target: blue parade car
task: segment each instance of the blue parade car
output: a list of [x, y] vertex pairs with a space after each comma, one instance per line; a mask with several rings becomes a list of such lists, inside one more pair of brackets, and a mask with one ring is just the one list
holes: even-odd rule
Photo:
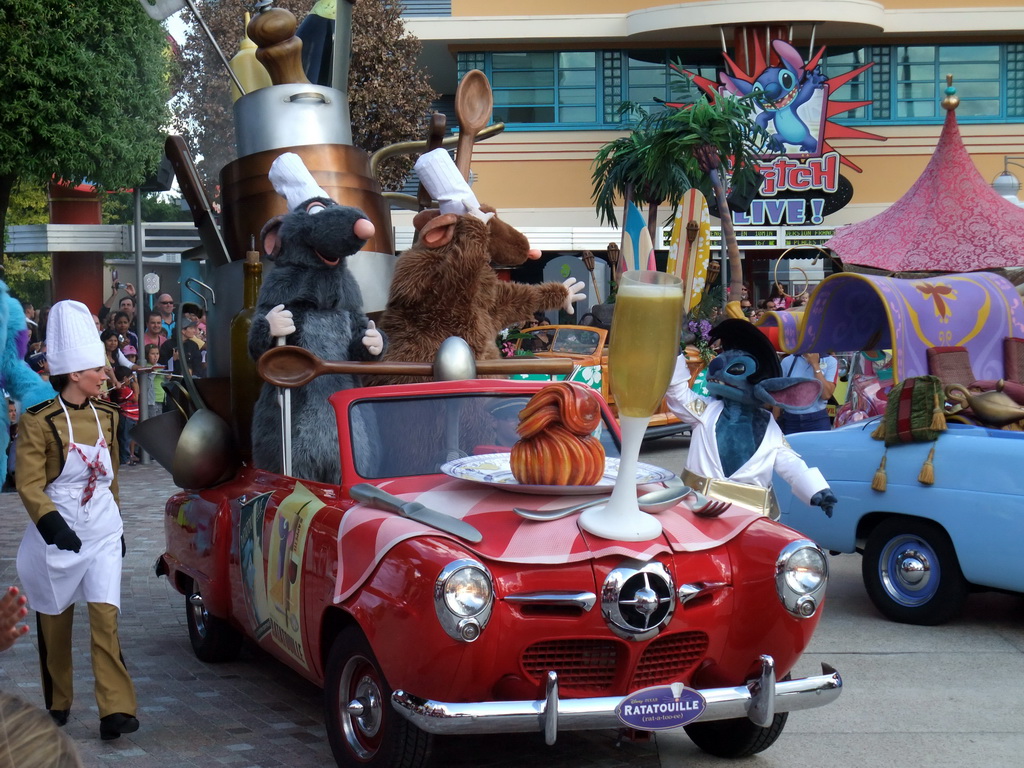
[[[1021, 566], [1020, 547], [1024, 537], [1024, 433], [950, 422], [937, 441], [891, 446], [886, 453], [884, 442], [870, 437], [878, 418], [829, 431], [788, 435], [789, 444], [811, 465], [820, 468], [839, 500], [832, 518], [792, 497], [787, 483], [776, 481], [774, 486], [781, 510], [781, 521], [833, 552], [862, 552], [863, 581], [873, 603], [889, 620], [926, 625], [940, 624], [956, 616], [973, 588], [1024, 592], [1024, 570]], [[872, 489], [872, 480], [885, 452], [887, 485], [882, 492]], [[917, 479], [933, 446], [934, 483], [928, 486]]]

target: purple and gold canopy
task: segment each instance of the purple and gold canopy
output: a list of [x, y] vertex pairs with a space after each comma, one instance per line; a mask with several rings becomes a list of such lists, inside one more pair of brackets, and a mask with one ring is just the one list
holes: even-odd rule
[[954, 110], [950, 110], [935, 152], [921, 176], [903, 196], [883, 212], [867, 220], [839, 227], [825, 245], [847, 264], [862, 265], [891, 273], [910, 272], [961, 272], [1024, 266], [1024, 210], [998, 195], [981, 176], [970, 157], [959, 134]]
[[827, 352], [892, 349], [894, 379], [928, 374], [926, 349], [939, 346], [966, 346], [977, 379], [998, 379], [1004, 377], [1002, 347], [1004, 336], [1024, 338], [1024, 306], [1012, 283], [993, 273], [977, 272], [918, 279], [903, 279], [851, 273], [837, 273], [823, 280], [813, 292], [803, 312], [769, 312], [758, 325], [779, 328], [778, 346], [786, 353]]

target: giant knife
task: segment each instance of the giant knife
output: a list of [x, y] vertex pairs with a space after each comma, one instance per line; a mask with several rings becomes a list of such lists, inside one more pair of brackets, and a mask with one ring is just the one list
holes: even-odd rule
[[183, 196], [188, 204], [209, 264], [215, 266], [227, 265], [231, 260], [219, 227], [215, 221], [213, 208], [203, 186], [191, 154], [182, 137], [175, 135], [168, 135], [165, 141], [165, 153], [172, 165]]
[[479, 543], [483, 537], [479, 530], [467, 522], [427, 507], [417, 502], [408, 502], [373, 485], [366, 483], [357, 483], [350, 488], [349, 493], [352, 498], [374, 508], [389, 511], [459, 537], [472, 543]]

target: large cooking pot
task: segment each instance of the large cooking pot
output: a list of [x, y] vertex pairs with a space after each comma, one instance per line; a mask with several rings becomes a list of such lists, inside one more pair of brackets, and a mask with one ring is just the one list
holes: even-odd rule
[[243, 157], [267, 150], [306, 145], [331, 144], [352, 144], [348, 99], [346, 94], [334, 88], [306, 83], [287, 83], [261, 88], [246, 94], [234, 102], [237, 155]]
[[221, 172], [221, 186], [223, 199], [222, 230], [231, 261], [243, 259], [253, 237], [260, 249], [259, 237], [263, 226], [274, 216], [287, 213], [287, 203], [269, 181], [269, 169], [274, 160], [285, 151], [297, 153], [316, 181], [336, 202], [361, 209], [374, 224], [375, 234], [359, 252], [346, 260], [347, 266], [356, 278], [362, 293], [364, 311], [368, 313], [384, 310], [395, 262], [393, 232], [388, 205], [375, 178], [371, 176], [370, 159], [366, 152], [349, 144], [320, 144], [269, 150], [242, 157], [226, 165]]

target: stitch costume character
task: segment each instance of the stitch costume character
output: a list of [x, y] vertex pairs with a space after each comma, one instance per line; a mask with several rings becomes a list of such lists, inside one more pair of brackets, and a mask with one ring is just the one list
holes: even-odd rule
[[683, 422], [694, 425], [683, 480], [698, 491], [712, 497], [769, 512], [772, 475], [775, 471], [792, 486], [794, 495], [810, 505], [819, 506], [830, 516], [837, 499], [818, 469], [809, 467], [787, 443], [779, 427], [765, 406], [798, 407], [812, 403], [820, 396], [821, 384], [816, 380], [783, 377], [778, 358], [767, 337], [746, 320], [725, 319], [712, 331], [712, 339], [720, 339], [724, 350], [708, 364], [706, 384], [711, 397], [700, 396], [689, 389], [690, 372], [684, 356], [680, 356], [666, 396], [667, 405]]
[[[536, 311], [562, 307], [571, 314], [573, 303], [584, 299], [583, 284], [571, 277], [561, 283], [549, 282], [534, 286], [500, 280], [490, 264], [511, 268], [540, 257], [540, 250], [531, 250], [527, 238], [480, 204], [445, 149], [438, 149], [421, 156], [415, 166], [425, 187], [439, 203], [441, 209], [423, 211], [413, 220], [420, 237], [415, 245], [399, 257], [381, 326], [389, 341], [383, 360], [431, 362], [442, 342], [450, 336], [460, 336], [469, 344], [477, 360], [499, 358], [496, 337], [501, 330], [513, 324], [531, 319]], [[419, 380], [411, 377], [375, 377], [373, 384], [398, 383]]]
[[[279, 339], [304, 348], [327, 361], [376, 359], [385, 347], [382, 335], [362, 312], [362, 298], [357, 282], [346, 266], [346, 257], [357, 252], [374, 235], [374, 226], [359, 209], [338, 205], [317, 184], [298, 156], [287, 152], [273, 162], [269, 176], [276, 190], [287, 200], [290, 213], [273, 218], [262, 230], [263, 248], [276, 265], [262, 283], [249, 337], [249, 353], [255, 361]], [[328, 399], [333, 392], [357, 385], [352, 375], [324, 375], [292, 391], [292, 473], [297, 477], [325, 483], [340, 483], [339, 453], [336, 417]], [[275, 472], [282, 470], [280, 413], [276, 388], [265, 383], [253, 411], [253, 465]]]
[[[19, 301], [10, 296], [8, 286], [0, 280], [0, 336], [3, 340], [3, 347], [0, 351], [0, 386], [20, 405], [23, 410], [53, 398], [56, 393], [51, 386], [36, 373], [25, 360], [29, 339], [29, 332], [26, 317]], [[0, 433], [0, 456], [5, 455], [10, 441], [10, 429], [2, 429]]]

